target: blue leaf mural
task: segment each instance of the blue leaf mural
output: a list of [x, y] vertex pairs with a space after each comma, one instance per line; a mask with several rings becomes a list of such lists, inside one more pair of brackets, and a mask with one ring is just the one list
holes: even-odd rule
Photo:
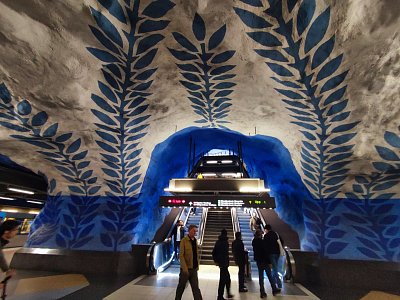
[[196, 13], [193, 21], [192, 28], [195, 39], [194, 41], [178, 32], [173, 32], [173, 37], [183, 50], [173, 49], [169, 48], [170, 53], [183, 64], [177, 64], [183, 78], [180, 82], [186, 89], [189, 95], [188, 98], [195, 114], [200, 118], [194, 122], [200, 124], [204, 127], [213, 127], [226, 128], [225, 124], [230, 122], [226, 120], [230, 112], [231, 100], [230, 96], [234, 90], [235, 83], [228, 80], [236, 76], [235, 74], [229, 73], [236, 65], [223, 65], [234, 56], [235, 51], [231, 50], [220, 52], [215, 51], [225, 38], [226, 30], [226, 25], [221, 26], [218, 30], [211, 34], [210, 38], [206, 41], [207, 32], [205, 23], [201, 16]]
[[[108, 17], [101, 12], [91, 7], [91, 12], [97, 26], [90, 26], [92, 32], [104, 49], [88, 47], [88, 51], [95, 57], [103, 63], [102, 70], [105, 80], [97, 82], [101, 93], [91, 95], [95, 107], [91, 111], [97, 119], [96, 142], [101, 149], [102, 163], [102, 168], [109, 191], [105, 193], [108, 197], [107, 204], [113, 204], [114, 210], [109, 210], [110, 205], [106, 205], [104, 213], [105, 218], [101, 222], [105, 231], [101, 236], [101, 242], [107, 247], [117, 250], [120, 245], [128, 243], [132, 239], [131, 230], [126, 230], [136, 224], [136, 212], [140, 206], [137, 201], [142, 182], [140, 170], [141, 139], [147, 134], [148, 120], [151, 116], [147, 111], [149, 104], [147, 99], [151, 94], [149, 90], [153, 82], [151, 79], [157, 69], [150, 67], [158, 51], [157, 45], [163, 40], [165, 36], [160, 32], [168, 26], [169, 21], [162, 19], [176, 4], [168, 0], [156, 0], [141, 8], [140, 0], [134, 0], [113, 4], [115, 1], [97, 0], [109, 12], [112, 17]], [[179, 35], [178, 39], [183, 46], [191, 48], [191, 44]], [[96, 190], [91, 188], [90, 193], [95, 194]], [[119, 28], [127, 28], [126, 31]]]
[[[68, 187], [73, 197], [80, 198], [79, 204], [79, 209], [83, 209], [97, 200], [84, 197], [90, 195], [89, 190], [95, 189], [99, 190], [100, 186], [96, 185], [97, 177], [93, 176], [93, 171], [88, 168], [90, 164], [86, 157], [88, 152], [80, 150], [81, 144], [81, 138], [74, 140], [72, 138], [72, 133], [57, 134], [58, 127], [58, 123], [48, 125], [48, 115], [45, 111], [34, 113], [32, 107], [28, 100], [12, 101], [8, 102], [2, 98], [2, 104], [0, 101], [0, 109], [8, 118], [0, 117], [0, 119], [5, 119], [0, 124], [5, 127], [27, 135], [13, 134], [9, 136], [34, 146], [41, 149], [36, 151], [45, 157], [46, 160], [50, 161], [61, 174], [65, 178], [71, 183]], [[71, 230], [73, 233], [67, 236], [59, 236], [57, 240], [64, 246], [68, 248], [75, 248], [78, 242], [74, 231], [91, 225], [79, 224], [80, 216], [75, 216], [74, 225], [72, 229], [67, 226], [67, 230]], [[54, 204], [61, 195], [57, 194], [56, 199], [51, 200], [48, 205], [51, 212], [59, 204]], [[50, 193], [54, 192], [56, 182], [51, 181]], [[2, 94], [10, 94], [4, 83], [1, 88], [7, 91]], [[38, 225], [42, 222], [39, 218]], [[45, 208], [44, 215], [48, 211]], [[85, 242], [78, 245], [83, 246]], [[17, 105], [12, 104], [15, 101]], [[46, 215], [42, 218], [46, 219]]]
[[[322, 255], [329, 255], [336, 254], [344, 250], [347, 244], [334, 241], [342, 235], [337, 232], [330, 230], [330, 223], [326, 223], [328, 215], [326, 210], [332, 210], [326, 202], [337, 197], [347, 177], [348, 165], [353, 152], [353, 145], [349, 144], [355, 135], [354, 130], [358, 122], [349, 123], [345, 122], [351, 113], [345, 110], [348, 102], [344, 97], [346, 89], [344, 82], [348, 71], [341, 70], [342, 54], [332, 57], [335, 41], [334, 36], [328, 33], [330, 18], [330, 7], [319, 13], [316, 12], [316, 4], [314, 0], [308, 1], [281, 1], [269, 0], [264, 10], [254, 13], [254, 8], [235, 8], [236, 13], [248, 27], [260, 29], [253, 32], [248, 32], [249, 36], [263, 48], [254, 49], [257, 54], [266, 59], [266, 64], [277, 77], [271, 78], [284, 86], [275, 90], [286, 98], [282, 100], [294, 119], [293, 124], [299, 126], [304, 138], [302, 142], [301, 157], [301, 166], [303, 173], [303, 180], [315, 198], [321, 202], [318, 210], [305, 210], [306, 227], [315, 237], [308, 246], [314, 250], [318, 249]], [[261, 19], [270, 21], [270, 26], [255, 26], [253, 19]], [[301, 2], [299, 6], [295, 7], [297, 2]], [[245, 5], [248, 1], [242, 1]]]
[[[352, 210], [357, 211], [360, 215], [364, 215], [366, 220], [362, 219], [360, 221], [348, 214], [343, 215], [352, 223], [352, 227], [358, 232], [357, 239], [363, 244], [356, 249], [367, 258], [371, 259], [386, 260], [396, 260], [397, 254], [394, 247], [391, 247], [395, 242], [400, 229], [398, 217], [394, 212], [394, 204], [387, 204], [384, 200], [390, 199], [397, 193], [387, 193], [386, 190], [390, 189], [400, 183], [400, 135], [393, 132], [385, 131], [384, 138], [388, 146], [375, 146], [378, 154], [384, 161], [374, 162], [372, 164], [376, 171], [371, 174], [359, 175], [355, 177], [355, 184], [353, 184], [353, 192], [346, 193], [346, 197], [354, 199], [360, 199], [357, 204], [353, 204]], [[360, 227], [358, 223], [365, 224], [367, 219], [372, 221], [366, 228]], [[384, 233], [387, 228], [392, 229], [388, 230]]]
[[[346, 178], [346, 167], [352, 154], [352, 148], [346, 148], [356, 134], [352, 132], [359, 122], [346, 123], [349, 113], [341, 114], [346, 109], [347, 101], [343, 99], [347, 87], [342, 85], [348, 71], [339, 73], [341, 63], [343, 59], [342, 54], [330, 59], [334, 46], [334, 36], [327, 35], [330, 18], [330, 8], [316, 15], [316, 1], [302, 1], [296, 12], [293, 1], [275, 1], [271, 0], [263, 15], [253, 13], [251, 9], [235, 8], [236, 13], [247, 26], [254, 28], [250, 20], [256, 19], [253, 14], [262, 19], [274, 20], [270, 26], [256, 27], [263, 29], [247, 34], [255, 41], [265, 48], [255, 49], [256, 53], [267, 59], [266, 64], [278, 77], [273, 79], [282, 84], [283, 88], [275, 90], [289, 99], [283, 99], [287, 109], [294, 113], [290, 115], [295, 119], [292, 123], [300, 127], [305, 139], [302, 143], [302, 169], [305, 177], [304, 181], [316, 199], [333, 198], [337, 196]], [[293, 12], [293, 19], [283, 19], [289, 6]], [[313, 72], [307, 73], [306, 65], [311, 65]], [[341, 152], [341, 156], [332, 154], [336, 152]], [[313, 55], [308, 54], [312, 50], [316, 50]], [[343, 169], [343, 173], [337, 176]]]

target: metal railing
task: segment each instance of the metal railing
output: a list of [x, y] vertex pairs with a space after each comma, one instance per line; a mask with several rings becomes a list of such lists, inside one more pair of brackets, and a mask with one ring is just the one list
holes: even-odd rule
[[201, 246], [203, 242], [204, 236], [204, 234], [206, 223], [208, 212], [208, 208], [203, 208], [202, 215], [200, 221], [198, 233], [198, 244]]

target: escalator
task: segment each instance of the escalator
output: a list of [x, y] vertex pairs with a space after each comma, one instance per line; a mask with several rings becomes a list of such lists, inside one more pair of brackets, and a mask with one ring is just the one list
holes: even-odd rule
[[[179, 213], [171, 209], [170, 215], [166, 217], [167, 222], [165, 221], [156, 234], [152, 244], [147, 253], [146, 264], [147, 273], [152, 274], [159, 272], [161, 272], [170, 266], [174, 265], [179, 267], [179, 263], [173, 262], [174, 252], [174, 246], [171, 236], [175, 225], [178, 220], [182, 220], [184, 223], [186, 236], [188, 232], [188, 226], [191, 224], [195, 224], [198, 228], [202, 228], [202, 221], [204, 221], [204, 215], [206, 209], [198, 208], [196, 214], [192, 214], [192, 208], [187, 207], [179, 210]], [[201, 235], [200, 229], [197, 235]]]
[[242, 240], [244, 244], [246, 250], [248, 251], [249, 261], [251, 265], [251, 270], [253, 271], [257, 271], [257, 265], [255, 261], [254, 260], [254, 255], [253, 251], [252, 242], [254, 235], [249, 225], [250, 221], [251, 215], [250, 213], [244, 212], [243, 208], [238, 208], [237, 210], [236, 208], [236, 213], [239, 224], [239, 229], [242, 234]]

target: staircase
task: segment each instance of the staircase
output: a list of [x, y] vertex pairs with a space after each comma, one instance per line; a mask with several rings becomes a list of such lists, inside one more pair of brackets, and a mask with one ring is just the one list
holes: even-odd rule
[[200, 263], [204, 265], [213, 265], [215, 264], [212, 257], [212, 251], [214, 247], [216, 241], [217, 241], [222, 229], [226, 229], [228, 233], [229, 253], [231, 262], [234, 262], [231, 249], [231, 244], [234, 239], [233, 231], [232, 226], [232, 222], [231, 211], [228, 209], [213, 209], [209, 208], [207, 218], [204, 234], [202, 249], [201, 259]]
[[251, 216], [249, 213], [244, 213], [243, 208], [237, 208], [236, 212], [239, 223], [241, 234], [242, 232], [242, 238], [244, 245], [245, 249], [248, 249], [249, 259], [251, 266], [252, 273], [256, 272], [258, 274], [256, 261], [255, 263], [254, 258], [254, 256], [252, 244], [252, 239], [253, 241], [254, 234], [251, 230], [249, 224]]

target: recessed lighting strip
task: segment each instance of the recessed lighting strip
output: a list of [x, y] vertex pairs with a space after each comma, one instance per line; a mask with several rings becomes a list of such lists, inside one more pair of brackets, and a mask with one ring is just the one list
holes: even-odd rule
[[8, 190], [16, 192], [17, 192], [33, 195], [34, 193], [34, 192], [26, 190], [15, 188], [10, 188], [9, 186]]
[[0, 196], [0, 199], [7, 200], [17, 200], [14, 198]]
[[41, 202], [37, 201], [27, 200], [26, 202], [37, 204], [44, 204]]

